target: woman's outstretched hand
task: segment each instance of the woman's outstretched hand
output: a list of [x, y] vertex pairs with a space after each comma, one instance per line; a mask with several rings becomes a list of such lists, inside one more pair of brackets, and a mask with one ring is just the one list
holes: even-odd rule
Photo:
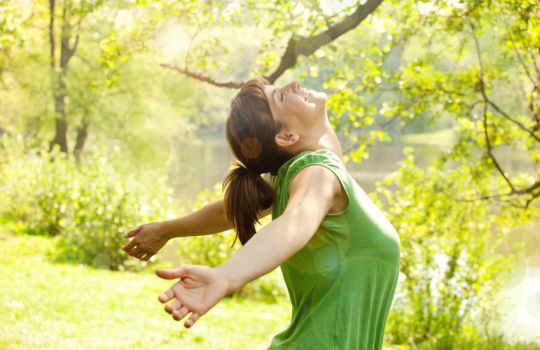
[[226, 277], [214, 268], [202, 265], [185, 265], [178, 268], [165, 270], [159, 269], [155, 271], [156, 275], [165, 279], [175, 279], [180, 278], [181, 280], [173, 284], [171, 288], [159, 295], [158, 299], [162, 304], [174, 300], [165, 305], [165, 311], [172, 315], [174, 320], [179, 321], [185, 317], [191, 311], [191, 316], [184, 324], [185, 328], [190, 328], [198, 319], [207, 312], [225, 296], [229, 293], [230, 284]]
[[122, 248], [126, 253], [139, 259], [146, 261], [160, 250], [169, 240], [169, 235], [162, 222], [150, 222], [152, 223], [144, 224], [124, 235], [124, 238], [129, 238], [134, 237], [131, 241]]

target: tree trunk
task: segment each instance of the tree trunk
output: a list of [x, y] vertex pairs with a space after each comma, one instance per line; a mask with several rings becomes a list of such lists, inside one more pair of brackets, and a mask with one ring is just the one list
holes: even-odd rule
[[49, 146], [49, 151], [53, 149], [54, 144], [59, 144], [61, 152], [68, 153], [67, 136], [67, 130], [68, 126], [66, 121], [65, 104], [66, 92], [66, 88], [64, 80], [63, 71], [59, 74], [55, 74], [57, 79], [56, 85], [53, 89], [53, 96], [55, 104], [55, 135]]
[[73, 151], [75, 157], [78, 165], [79, 163], [80, 165], [80, 156], [84, 147], [88, 134], [88, 126], [89, 124], [86, 118], [83, 118], [82, 125], [83, 126], [79, 127], [77, 131], [76, 144]]
[[79, 34], [77, 33], [74, 43], [70, 45], [70, 41], [72, 33], [70, 22], [68, 16], [67, 5], [64, 4], [62, 15], [62, 21], [60, 37], [60, 57], [59, 64], [56, 63], [55, 54], [55, 47], [56, 41], [54, 31], [55, 7], [55, 0], [49, 0], [50, 17], [49, 28], [50, 55], [52, 74], [52, 93], [54, 101], [55, 121], [55, 135], [49, 145], [49, 152], [55, 144], [59, 145], [62, 152], [68, 153], [67, 134], [68, 124], [66, 118], [66, 108], [65, 103], [68, 92], [65, 80], [68, 70], [69, 61], [76, 51], [79, 39]]

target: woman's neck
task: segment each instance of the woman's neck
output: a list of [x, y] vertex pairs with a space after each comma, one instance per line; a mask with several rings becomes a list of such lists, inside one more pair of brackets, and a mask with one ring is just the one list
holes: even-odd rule
[[325, 120], [327, 121], [324, 125], [305, 134], [299, 141], [298, 147], [293, 153], [297, 153], [302, 151], [309, 150], [327, 149], [333, 152], [339, 156], [343, 158], [343, 153], [341, 145], [337, 136], [329, 121]]

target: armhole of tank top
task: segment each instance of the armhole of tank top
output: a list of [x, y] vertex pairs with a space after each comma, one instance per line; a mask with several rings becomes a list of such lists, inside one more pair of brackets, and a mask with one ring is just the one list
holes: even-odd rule
[[[339, 181], [346, 195], [348, 203], [346, 208], [340, 212], [334, 213], [330, 213], [328, 212], [325, 216], [333, 217], [343, 215], [347, 213], [350, 209], [351, 205], [352, 194], [349, 188], [343, 173], [343, 168], [340, 164], [336, 164], [337, 160], [333, 159], [330, 157], [320, 153], [315, 154], [311, 153], [299, 159], [299, 161], [303, 161], [305, 162], [295, 169], [294, 168], [294, 173], [286, 177], [288, 178], [287, 185], [287, 194], [288, 192], [288, 188], [293, 179], [300, 171], [302, 169], [309, 166], [316, 165], [322, 166], [332, 171]], [[320, 156], [322, 158], [315, 159]], [[310, 161], [315, 157], [314, 161]]]
[[272, 221], [275, 220], [275, 213], [279, 204], [279, 191], [278, 186], [276, 183], [276, 177], [278, 177], [271, 174], [272, 173], [267, 173], [267, 178], [270, 182], [270, 183], [273, 188], [276, 195], [275, 201], [272, 207], [272, 211], [270, 215]]

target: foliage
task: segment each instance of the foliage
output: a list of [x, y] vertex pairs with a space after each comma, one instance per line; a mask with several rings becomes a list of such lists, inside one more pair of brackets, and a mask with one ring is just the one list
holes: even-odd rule
[[[233, 247], [233, 243], [236, 234], [232, 229], [224, 232], [212, 235], [194, 236], [182, 238], [178, 249], [178, 253], [187, 263], [199, 265], [217, 266], [225, 262], [241, 248], [240, 242], [237, 238]], [[287, 293], [281, 272], [278, 268], [265, 275], [247, 284], [233, 293], [233, 296], [248, 297], [260, 300], [264, 300], [269, 302], [286, 299]], [[212, 191], [207, 189], [201, 192], [198, 196], [193, 206], [193, 210], [197, 210], [207, 203], [223, 197], [222, 184], [218, 183], [214, 187]], [[270, 222], [269, 217], [260, 220], [261, 224], [256, 227], [257, 231], [263, 226]]]
[[[470, 184], [462, 179], [472, 178], [470, 167], [462, 166], [443, 170], [436, 165], [423, 169], [415, 165], [412, 149], [408, 148], [404, 150], [406, 156], [397, 171], [378, 183], [377, 191], [373, 194], [379, 206], [386, 206], [388, 217], [395, 226], [401, 237], [401, 269], [402, 277], [387, 328], [395, 343], [413, 343], [428, 349], [475, 349], [493, 335], [488, 322], [497, 320], [504, 311], [504, 300], [497, 300], [497, 293], [515, 265], [515, 259], [520, 250], [517, 246], [513, 254], [503, 255], [501, 249], [513, 227], [532, 218], [532, 212], [525, 212], [518, 208], [501, 210], [496, 202], [485, 205], [478, 205], [478, 200], [468, 201], [458, 198], [470, 191]], [[483, 185], [488, 189], [499, 185], [484, 177]]]
[[16, 25], [15, 24], [13, 12], [11, 9], [1, 6], [0, 7], [0, 80], [2, 79], [1, 75], [4, 68], [7, 64], [7, 56], [11, 47], [19, 45], [21, 42], [20, 34]]
[[[447, 157], [447, 161], [457, 161], [482, 172], [488, 169], [491, 176], [505, 179], [498, 188], [493, 188], [491, 193], [480, 192], [478, 196], [498, 198], [526, 208], [540, 195], [540, 180], [533, 170], [514, 176], [497, 158], [497, 152], [509, 149], [523, 153], [532, 169], [538, 167], [540, 140], [540, 106], [538, 102], [540, 79], [540, 59], [537, 48], [540, 44], [539, 4], [535, 1], [502, 1], [494, 5], [487, 1], [471, 1], [449, 2], [436, 0], [427, 2], [387, 0], [361, 23], [363, 30], [352, 30], [343, 37], [334, 38], [308, 57], [300, 56], [294, 70], [287, 78], [294, 77], [317, 89], [322, 85], [328, 92], [329, 118], [337, 131], [346, 141], [345, 160], [359, 162], [369, 156], [368, 148], [376, 143], [390, 141], [393, 134], [401, 133], [400, 128], [410, 126], [417, 132], [435, 124], [457, 128], [459, 147]], [[197, 1], [182, 3], [156, 0], [141, 2], [145, 6], [155, 5], [155, 12], [166, 18], [178, 19], [193, 29], [183, 65], [191, 73], [190, 77], [209, 77], [198, 80], [214, 82], [227, 71], [222, 57], [231, 51], [224, 50], [220, 40], [225, 35], [217, 29], [239, 27], [246, 31], [253, 25], [266, 29], [256, 33], [258, 40], [251, 48], [257, 52], [248, 75], [269, 74], [280, 64], [291, 38], [302, 37], [314, 44], [328, 28], [334, 27], [358, 8], [360, 3], [325, 5], [316, 1], [279, 2], [267, 1], [232, 3], [218, 1], [209, 6], [204, 2], [198, 11], [188, 12]]]
[[[79, 140], [80, 130], [86, 127], [88, 135], [85, 148], [94, 146], [90, 142], [102, 143], [105, 139], [114, 139], [119, 145], [147, 142], [143, 137], [133, 137], [133, 132], [142, 131], [154, 127], [162, 127], [166, 137], [177, 135], [185, 136], [192, 133], [195, 116], [204, 115], [206, 120], [213, 122], [220, 113], [212, 106], [204, 105], [201, 101], [211, 96], [223, 105], [223, 99], [216, 98], [220, 94], [194, 88], [181, 79], [166, 74], [157, 62], [167, 49], [159, 46], [159, 26], [149, 20], [148, 9], [137, 7], [131, 1], [117, 0], [105, 2], [101, 1], [56, 1], [56, 58], [60, 58], [61, 29], [69, 30], [69, 46], [75, 48], [68, 67], [62, 74], [65, 85], [65, 108], [68, 144], [71, 149]], [[55, 119], [55, 101], [51, 98], [54, 84], [53, 71], [50, 66], [50, 46], [48, 33], [49, 17], [49, 1], [20, 2], [10, 0], [0, 3], [0, 38], [7, 46], [0, 49], [0, 98], [2, 105], [0, 112], [0, 134], [6, 132], [12, 135], [23, 134], [33, 139], [38, 143], [49, 141], [51, 129]], [[63, 14], [64, 6], [67, 12]]]
[[[540, 195], [538, 174], [533, 170], [538, 168], [537, 154], [540, 148], [538, 90], [540, 83], [540, 58], [536, 49], [540, 44], [539, 18], [540, 6], [537, 2], [502, 1], [493, 6], [483, 1], [468, 1], [452, 4], [442, 1], [434, 1], [415, 8], [403, 2], [406, 12], [397, 11], [398, 16], [387, 20], [391, 23], [402, 23], [402, 28], [396, 31], [396, 24], [386, 25], [378, 37], [390, 37], [390, 50], [387, 55], [383, 45], [379, 51], [370, 45], [368, 50], [352, 48], [345, 52], [365, 58], [358, 65], [369, 67], [360, 74], [349, 73], [353, 79], [347, 80], [346, 86], [356, 92], [366, 92], [369, 96], [380, 92], [392, 92], [391, 98], [383, 101], [379, 113], [387, 120], [401, 120], [402, 126], [418, 119], [424, 123], [445, 120], [450, 121], [457, 134], [457, 142], [452, 152], [446, 155], [441, 165], [458, 163], [469, 167], [472, 181], [471, 188], [476, 188], [475, 197], [505, 201], [508, 206], [518, 205], [525, 209]], [[527, 164], [517, 170], [500, 158], [504, 153], [515, 152]], [[477, 174], [489, 174], [498, 185], [486, 192], [482, 177]], [[365, 97], [363, 93], [357, 108], [362, 109]], [[371, 52], [377, 53], [375, 60], [370, 58]], [[345, 102], [340, 98], [338, 106]], [[385, 64], [389, 60], [394, 64]]]
[[162, 178], [153, 179], [151, 183], [145, 183], [140, 179], [122, 176], [109, 161], [110, 156], [103, 151], [97, 151], [87, 156], [83, 164], [77, 165], [74, 158], [62, 153], [55, 147], [50, 154], [43, 148], [29, 148], [22, 139], [14, 140], [3, 135], [0, 168], [0, 186], [4, 195], [0, 211], [5, 221], [13, 222], [24, 233], [58, 236], [57, 247], [53, 257], [57, 260], [88, 264], [97, 267], [114, 269], [140, 269], [148, 264], [130, 257], [120, 249], [127, 241], [121, 236], [141, 223], [162, 219], [170, 214], [166, 211], [171, 208], [170, 190]]

